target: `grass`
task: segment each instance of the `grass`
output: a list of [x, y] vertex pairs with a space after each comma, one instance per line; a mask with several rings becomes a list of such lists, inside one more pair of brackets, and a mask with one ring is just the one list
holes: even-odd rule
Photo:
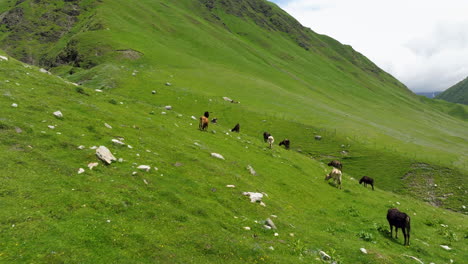
[[[386, 73], [376, 71], [366, 59], [324, 36], [309, 32], [311, 47], [308, 52], [284, 32], [257, 27], [251, 20], [226, 13], [220, 8], [209, 11], [192, 1], [139, 1], [135, 3], [114, 0], [113, 5], [104, 2], [95, 9], [93, 19], [105, 25], [100, 30], [78, 31], [89, 21], [86, 16], [47, 54], [53, 58], [73, 38], [73, 44], [88, 66], [62, 65], [50, 70], [64, 79], [48, 75], [12, 59], [0, 62], [0, 102], [2, 109], [0, 120], [0, 157], [4, 162], [0, 171], [2, 206], [0, 260], [9, 263], [155, 263], [278, 263], [317, 262], [318, 251], [323, 250], [341, 263], [414, 263], [406, 255], [416, 256], [426, 262], [461, 262], [467, 258], [466, 237], [466, 195], [455, 190], [456, 185], [466, 189], [466, 118], [460, 109], [453, 111], [451, 104], [420, 99]], [[399, 240], [389, 238], [385, 214], [389, 207], [398, 207], [412, 217], [412, 246], [403, 248], [401, 236]], [[426, 164], [439, 188], [435, 196], [456, 193], [441, 204], [459, 213], [434, 207], [423, 201], [427, 171], [416, 164]], [[91, 146], [106, 145], [123, 162], [88, 170], [86, 165], [97, 160]], [[333, 158], [344, 162], [343, 192], [322, 180], [329, 169], [325, 164]], [[293, 143], [290, 151], [279, 148], [268, 149], [261, 136], [264, 131], [270, 131], [278, 142], [287, 137]], [[208, 109], [219, 121], [218, 125], [211, 124], [208, 132], [197, 131], [197, 118]], [[250, 203], [243, 191], [266, 192], [265, 207]], [[356, 182], [363, 174], [376, 178], [376, 190], [365, 189]], [[144, 55], [138, 58], [124, 57], [114, 50], [133, 49]], [[271, 217], [279, 230], [264, 230], [262, 222]], [[111, 139], [119, 137], [133, 148], [111, 144]], [[241, 124], [240, 135], [228, 131], [237, 123]], [[135, 168], [142, 164], [154, 167], [148, 173]], [[211, 152], [221, 153], [226, 160], [212, 159]], [[64, 119], [54, 118], [52, 111], [63, 111]], [[224, 95], [242, 103], [234, 104], [222, 100]], [[257, 177], [248, 174], [247, 164], [257, 171]], [[77, 88], [63, 80], [84, 84]], [[365, 247], [370, 254], [360, 254], [359, 247]], [[441, 244], [453, 247], [451, 251], [442, 250]], [[85, 174], [77, 174], [78, 168], [86, 168]], [[213, 13], [222, 20], [213, 23]], [[322, 135], [322, 141], [315, 140], [314, 135]], [[174, 110], [164, 110], [170, 104]], [[236, 188], [225, 188], [232, 183]]]

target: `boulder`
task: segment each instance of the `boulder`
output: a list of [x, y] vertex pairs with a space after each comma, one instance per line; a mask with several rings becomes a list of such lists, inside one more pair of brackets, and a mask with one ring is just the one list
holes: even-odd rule
[[273, 221], [269, 218], [268, 218], [265, 220], [265, 224], [269, 226], [273, 229], [277, 229], [277, 228]]
[[96, 154], [98, 158], [102, 160], [108, 164], [111, 164], [112, 162], [117, 160], [113, 155], [108, 148], [104, 146], [100, 146], [100, 147], [96, 149]]
[[249, 196], [251, 202], [253, 203], [257, 202], [261, 202], [262, 198], [263, 198], [263, 194], [262, 193], [252, 192], [243, 192], [242, 194], [246, 196]]
[[150, 166], [146, 165], [139, 165], [137, 168], [141, 170], [144, 170], [148, 172], [151, 168]]
[[58, 118], [63, 118], [63, 115], [61, 111], [57, 111], [53, 112], [53, 115], [57, 117]]
[[224, 160], [224, 158], [221, 154], [215, 153], [211, 153], [211, 156], [216, 158]]

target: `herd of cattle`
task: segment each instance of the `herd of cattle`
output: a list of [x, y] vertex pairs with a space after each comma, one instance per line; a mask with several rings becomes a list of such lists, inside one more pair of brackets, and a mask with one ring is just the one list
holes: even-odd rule
[[[387, 213], [387, 219], [389, 223], [390, 227], [390, 234], [393, 238], [393, 227], [395, 227], [396, 238], [398, 238], [398, 228], [402, 229], [404, 237], [404, 244], [409, 246], [410, 232], [410, 217], [405, 213], [401, 212], [395, 208], [390, 208]], [[325, 180], [334, 179], [339, 189], [342, 189], [341, 182], [342, 184], [342, 168], [343, 166], [341, 162], [337, 160], [330, 161], [327, 165], [333, 167], [331, 172], [326, 175]], [[207, 111], [200, 118], [199, 129], [203, 131], [207, 130], [210, 121], [209, 118], [209, 112]], [[363, 183], [366, 188], [369, 183], [374, 191], [374, 179], [367, 176], [364, 176], [360, 179], [359, 184]], [[274, 142], [274, 138], [269, 132], [264, 132], [263, 135], [264, 142], [268, 143], [271, 149]], [[279, 146], [283, 146], [287, 149], [291, 148], [290, 147], [290, 139], [283, 139], [279, 144]], [[230, 131], [240, 133], [240, 125], [239, 123]], [[211, 120], [212, 123], [217, 123], [217, 118]]]

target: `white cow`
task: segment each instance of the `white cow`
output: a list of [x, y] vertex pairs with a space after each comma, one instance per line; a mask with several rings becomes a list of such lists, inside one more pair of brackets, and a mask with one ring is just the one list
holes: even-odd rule
[[328, 174], [326, 176], [325, 180], [330, 180], [328, 179], [332, 178], [336, 181], [334, 182], [338, 182], [339, 188], [342, 189], [341, 182], [342, 184], [342, 173], [339, 169], [335, 168], [333, 168], [331, 172]]

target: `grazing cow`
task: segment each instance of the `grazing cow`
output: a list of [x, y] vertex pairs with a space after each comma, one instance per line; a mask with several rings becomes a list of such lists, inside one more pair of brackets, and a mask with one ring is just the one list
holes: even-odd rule
[[366, 188], [368, 183], [369, 184], [372, 186], [372, 190], [374, 190], [373, 182], [374, 184], [374, 179], [367, 176], [364, 176], [360, 179], [359, 184], [365, 183], [364, 184], [364, 185]]
[[210, 112], [206, 111], [203, 116], [200, 117], [199, 129], [202, 130], [207, 130], [209, 122], [209, 113]]
[[326, 175], [325, 180], [327, 180], [327, 181], [331, 178], [333, 178], [335, 182], [338, 182], [338, 185], [339, 189], [342, 189], [342, 173], [339, 169], [335, 168], [334, 167], [330, 173]]
[[410, 233], [410, 217], [405, 213], [401, 212], [397, 209], [395, 208], [391, 208], [393, 209], [389, 209], [387, 215], [387, 219], [389, 223], [391, 232], [391, 237], [393, 237], [393, 226], [395, 226], [395, 230], [396, 234], [395, 238], [399, 238], [397, 236], [398, 228], [401, 228], [404, 236], [404, 246], [408, 245], [409, 247]]
[[269, 144], [269, 146], [271, 149], [274, 142], [274, 137], [270, 135], [267, 140]]
[[331, 166], [340, 170], [342, 170], [342, 164], [341, 162], [337, 160], [334, 160], [330, 162], [329, 161], [328, 166]]
[[231, 132], [235, 132], [239, 133], [240, 127], [239, 123], [238, 122], [232, 130], [231, 128]]
[[267, 142], [269, 136], [271, 136], [271, 134], [267, 132], [264, 132], [263, 134], [264, 142]]
[[280, 146], [284, 145], [286, 149], [289, 149], [290, 145], [290, 141], [289, 139], [285, 139], [279, 143], [279, 147]]

